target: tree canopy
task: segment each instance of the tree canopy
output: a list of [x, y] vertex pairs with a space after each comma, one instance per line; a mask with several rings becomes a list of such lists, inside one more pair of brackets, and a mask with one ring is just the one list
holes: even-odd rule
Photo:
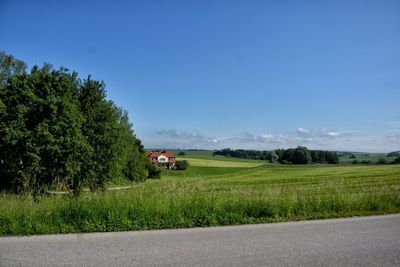
[[83, 186], [87, 186], [92, 190], [104, 188], [107, 181], [120, 177], [136, 182], [146, 179], [148, 174], [148, 162], [141, 142], [135, 135], [127, 113], [119, 108], [111, 101], [106, 98], [105, 84], [90, 77], [82, 80], [78, 78], [78, 74], [62, 67], [57, 71], [47, 64], [42, 67], [34, 66], [30, 72], [26, 72], [26, 63], [0, 52], [0, 190], [9, 190], [37, 194], [60, 183], [78, 195]]
[[305, 147], [300, 146], [296, 148], [282, 149], [278, 149], [270, 151], [245, 150], [243, 149], [233, 150], [228, 148], [220, 150], [214, 151], [213, 155], [221, 155], [229, 157], [247, 158], [254, 159], [266, 160], [272, 163], [276, 162], [294, 164], [322, 163], [337, 164], [339, 161], [338, 155], [335, 152], [318, 150], [310, 150]]

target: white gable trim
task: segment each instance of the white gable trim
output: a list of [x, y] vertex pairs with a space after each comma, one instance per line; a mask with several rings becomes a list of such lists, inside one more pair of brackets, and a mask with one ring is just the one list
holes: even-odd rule
[[161, 154], [161, 155], [157, 157], [157, 161], [163, 163], [167, 163], [168, 161], [168, 157], [164, 156], [166, 155]]

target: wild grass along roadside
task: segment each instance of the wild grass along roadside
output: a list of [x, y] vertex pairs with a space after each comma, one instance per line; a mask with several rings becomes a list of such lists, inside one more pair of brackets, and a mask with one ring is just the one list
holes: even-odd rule
[[228, 168], [220, 170], [220, 174], [214, 175], [200, 167], [191, 171], [167, 173], [161, 180], [146, 182], [128, 190], [99, 193], [85, 193], [78, 198], [69, 196], [50, 196], [34, 199], [24, 196], [0, 195], [0, 235], [20, 235], [58, 233], [135, 230], [209, 226], [326, 218], [395, 213], [400, 212], [400, 168], [396, 166], [340, 166], [334, 167], [321, 165], [305, 167], [285, 166], [268, 166], [238, 169], [231, 173]]

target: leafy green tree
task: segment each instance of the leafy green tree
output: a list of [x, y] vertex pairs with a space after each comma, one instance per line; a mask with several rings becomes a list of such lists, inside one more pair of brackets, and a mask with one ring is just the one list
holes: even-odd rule
[[178, 170], [186, 170], [189, 166], [189, 164], [187, 160], [179, 160], [181, 161], [177, 161], [175, 165], [175, 168]]
[[337, 164], [339, 162], [339, 158], [337, 154], [335, 152], [318, 150], [310, 150], [311, 154], [312, 162], [319, 163]]
[[47, 68], [34, 67], [30, 74], [19, 74], [11, 77], [1, 91], [1, 97], [5, 106], [5, 111], [1, 115], [0, 133], [1, 137], [0, 157], [3, 163], [1, 167], [2, 176], [8, 180], [1, 184], [6, 187], [11, 187], [18, 191], [38, 194], [58, 180], [63, 181], [71, 186], [73, 190], [79, 190], [81, 184], [78, 175], [82, 161], [84, 161], [90, 149], [81, 132], [82, 117], [78, 109], [77, 86], [77, 73], [69, 73], [65, 68], [55, 72]]
[[284, 151], [281, 159], [282, 161], [284, 160], [290, 162], [294, 164], [307, 164], [311, 162], [312, 160], [310, 151], [305, 147], [302, 147], [300, 146], [294, 149], [288, 149]]
[[0, 51], [0, 86], [4, 86], [8, 78], [13, 76], [19, 74], [25, 73], [27, 67], [26, 63], [20, 60], [16, 59], [11, 55], [7, 55], [4, 51]]
[[338, 164], [339, 162], [339, 158], [337, 154], [335, 152], [325, 151], [326, 157], [326, 162], [330, 164]]
[[381, 158], [377, 161], [377, 165], [378, 164], [382, 165], [387, 163], [387, 160], [383, 158]]
[[232, 157], [245, 158], [266, 160], [270, 162], [277, 162], [284, 163], [282, 162], [297, 164], [307, 164], [313, 162], [318, 163], [322, 163], [337, 164], [339, 161], [339, 157], [335, 152], [318, 150], [309, 150], [305, 147], [300, 146], [296, 148], [284, 149], [278, 149], [271, 151], [266, 151], [246, 150], [240, 149], [236, 150], [228, 149], [230, 148], [214, 151], [212, 155], [222, 155], [226, 157]]
[[276, 151], [274, 150], [264, 154], [264, 160], [265, 158], [268, 162], [273, 163], [277, 162], [279, 159], [279, 157]]
[[140, 141], [135, 135], [132, 128], [132, 125], [129, 121], [128, 113], [125, 111], [120, 111], [120, 117], [119, 122], [121, 134], [120, 137], [120, 147], [122, 148], [118, 166], [122, 172], [126, 179], [136, 182], [142, 181], [146, 179], [148, 175], [147, 164], [148, 164], [148, 160], [145, 153], [144, 148]]
[[90, 190], [100, 189], [104, 191], [106, 182], [112, 179], [113, 173], [115, 166], [118, 162], [118, 157], [121, 153], [120, 138], [120, 126], [118, 125], [119, 113], [112, 101], [106, 100], [106, 95], [105, 86], [103, 82], [92, 80], [90, 76], [81, 84], [79, 91], [79, 96], [80, 110], [84, 118], [84, 122], [82, 126], [82, 130], [83, 134], [93, 150], [88, 160], [83, 163], [82, 174], [88, 179]]
[[107, 100], [104, 83], [92, 80], [90, 77], [82, 82], [76, 73], [63, 68], [54, 71], [50, 64], [44, 64], [42, 68], [35, 66], [30, 73], [26, 73], [26, 64], [0, 51], [0, 190], [4, 189], [27, 193], [38, 194], [58, 183], [65, 185], [75, 194], [79, 194], [83, 186], [87, 185], [92, 189], [104, 189], [107, 181], [121, 176], [136, 182], [146, 179], [149, 167], [143, 146], [134, 133], [127, 114], [116, 107], [111, 101]]
[[160, 179], [161, 175], [161, 171], [160, 168], [153, 164], [149, 163], [147, 166], [148, 170], [148, 178], [151, 179]]
[[388, 152], [387, 157], [396, 157], [400, 156], [400, 151], [394, 151], [389, 153]]

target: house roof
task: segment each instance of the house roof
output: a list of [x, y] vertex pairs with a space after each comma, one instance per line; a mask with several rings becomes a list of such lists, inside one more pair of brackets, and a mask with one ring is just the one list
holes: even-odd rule
[[168, 151], [158, 152], [160, 151], [152, 151], [148, 153], [148, 157], [151, 158], [157, 157], [161, 155], [163, 155], [167, 157], [168, 158], [175, 158], [175, 157], [172, 152]]
[[169, 158], [174, 158], [175, 157], [172, 152], [168, 151], [165, 152], [161, 154], [163, 154], [163, 155]]
[[153, 152], [149, 152], [148, 155], [149, 158], [157, 157], [161, 155], [161, 152], [155, 151], [151, 151]]

